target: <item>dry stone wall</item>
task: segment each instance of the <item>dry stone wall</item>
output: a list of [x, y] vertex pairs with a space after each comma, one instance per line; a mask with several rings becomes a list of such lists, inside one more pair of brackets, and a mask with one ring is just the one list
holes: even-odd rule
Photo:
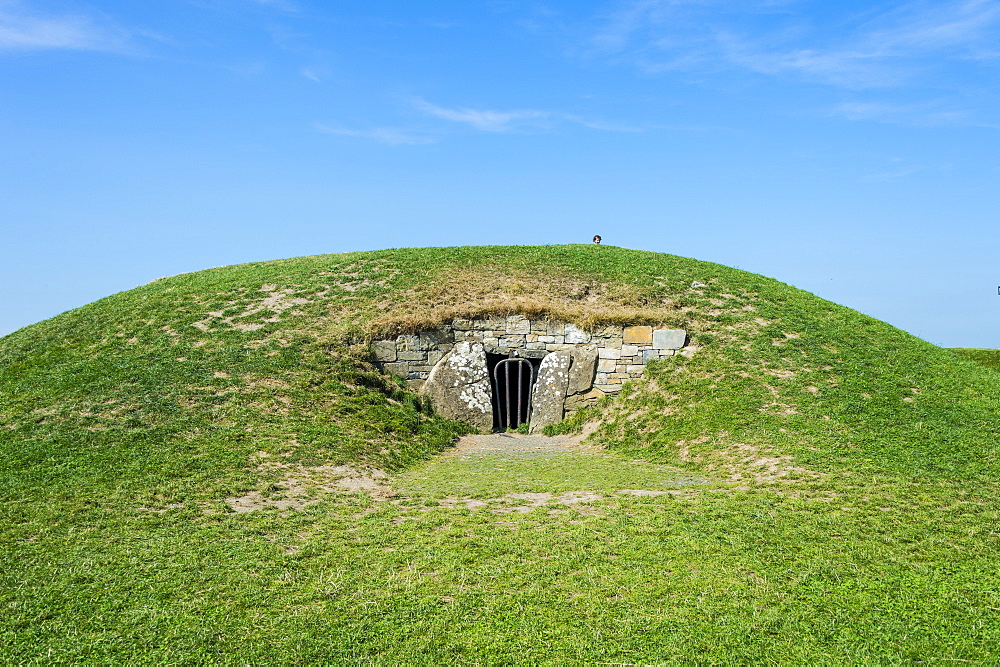
[[391, 340], [376, 340], [372, 346], [376, 361], [384, 371], [409, 380], [412, 388], [420, 389], [438, 363], [459, 343], [480, 343], [486, 353], [540, 359], [554, 352], [570, 352], [588, 367], [595, 361], [593, 375], [583, 381], [579, 373], [573, 375], [574, 386], [567, 389], [567, 407], [571, 410], [594, 401], [601, 396], [619, 392], [624, 382], [641, 377], [645, 366], [649, 361], [670, 357], [682, 350], [688, 342], [685, 330], [657, 329], [647, 326], [606, 326], [589, 331], [572, 324], [553, 320], [534, 320], [515, 315], [507, 317], [475, 319], [455, 319], [448, 325], [414, 335], [403, 335]]

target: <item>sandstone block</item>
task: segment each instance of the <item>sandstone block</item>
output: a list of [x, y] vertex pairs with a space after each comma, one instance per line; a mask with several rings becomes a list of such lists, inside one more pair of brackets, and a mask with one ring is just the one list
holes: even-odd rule
[[653, 347], [663, 350], [675, 350], [684, 347], [687, 338], [687, 334], [685, 330], [676, 330], [658, 329], [653, 331], [652, 340]]
[[400, 361], [425, 361], [428, 353], [419, 351], [402, 351], [397, 353], [397, 359]]
[[545, 320], [546, 327], [546, 331], [548, 335], [557, 335], [562, 336], [565, 332], [565, 327], [564, 323], [551, 320]]
[[466, 319], [461, 319], [457, 318], [452, 320], [452, 328], [457, 331], [467, 331], [472, 329], [474, 325], [472, 320]]
[[660, 358], [660, 354], [658, 350], [644, 350], [642, 353], [642, 361], [644, 364], [650, 361], [657, 360]]
[[386, 363], [383, 367], [386, 372], [397, 377], [407, 378], [409, 373], [409, 367], [407, 363], [403, 362], [397, 363]]
[[599, 349], [599, 359], [615, 360], [621, 358], [621, 349], [617, 349], [613, 348], [604, 347]]
[[623, 335], [623, 327], [615, 325], [608, 325], [601, 328], [594, 332], [596, 335], [600, 335], [601, 337], [610, 338], [614, 337], [619, 338]]
[[648, 345], [652, 344], [652, 327], [646, 326], [633, 326], [631, 327], [626, 327], [623, 332], [623, 340], [625, 344]]
[[392, 362], [396, 361], [397, 355], [396, 345], [394, 341], [376, 341], [372, 343], [373, 352], [376, 360], [383, 362]]
[[450, 332], [440, 331], [423, 332], [417, 336], [416, 347], [415, 349], [419, 351], [426, 351], [435, 349], [440, 344], [445, 343], [450, 336]]
[[634, 345], [623, 345], [621, 349], [621, 357], [632, 357], [637, 356], [639, 351], [638, 346]]
[[616, 360], [612, 359], [601, 359], [597, 365], [597, 371], [602, 373], [615, 372], [617, 364]]
[[491, 318], [489, 319], [481, 319], [473, 320], [473, 329], [480, 330], [486, 331], [491, 330], [500, 330], [504, 329], [506, 323], [504, 319], [496, 318]]
[[537, 341], [544, 343], [556, 343], [556, 337], [548, 335], [539, 335]]
[[500, 337], [499, 342], [500, 347], [516, 348], [525, 346], [525, 336], [510, 335]]
[[583, 330], [572, 324], [567, 324], [565, 327], [565, 342], [574, 344], [587, 343], [591, 341], [591, 334]]
[[531, 325], [530, 321], [523, 316], [517, 315], [506, 317], [506, 322], [505, 331], [509, 334], [526, 334], [530, 333]]
[[418, 349], [419, 341], [419, 336], [405, 335], [401, 335], [396, 338], [396, 343], [397, 351], [415, 351]]
[[644, 366], [641, 364], [637, 364], [635, 365], [630, 365], [626, 366], [626, 372], [629, 374], [642, 374], [644, 370]]

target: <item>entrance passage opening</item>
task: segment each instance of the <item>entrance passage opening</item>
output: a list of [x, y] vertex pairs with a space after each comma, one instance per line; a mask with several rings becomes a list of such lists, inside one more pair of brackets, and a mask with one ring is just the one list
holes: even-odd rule
[[494, 430], [499, 431], [514, 429], [529, 422], [531, 409], [531, 400], [540, 360], [504, 356], [497, 354], [487, 354], [487, 366], [491, 382], [494, 422]]

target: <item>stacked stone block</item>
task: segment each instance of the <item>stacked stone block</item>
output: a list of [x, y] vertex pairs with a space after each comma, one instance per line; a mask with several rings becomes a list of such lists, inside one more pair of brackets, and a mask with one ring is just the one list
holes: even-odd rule
[[[481, 343], [488, 353], [534, 358], [542, 358], [553, 352], [577, 350], [584, 347], [597, 351], [597, 365], [591, 388], [604, 394], [617, 393], [625, 381], [641, 377], [647, 362], [672, 356], [686, 344], [687, 334], [682, 330], [654, 329], [648, 326], [606, 326], [593, 331], [586, 331], [572, 324], [550, 320], [532, 320], [515, 314], [506, 318], [456, 319], [449, 325], [415, 335], [399, 336], [394, 340], [375, 341], [372, 346], [376, 361], [387, 372], [408, 379], [416, 389], [426, 380], [435, 364], [458, 342]], [[574, 403], [588, 404], [600, 397], [595, 391], [576, 395]]]

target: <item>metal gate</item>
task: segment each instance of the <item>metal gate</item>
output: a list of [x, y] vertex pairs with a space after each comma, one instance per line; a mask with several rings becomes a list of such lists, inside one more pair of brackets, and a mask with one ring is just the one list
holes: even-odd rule
[[496, 404], [497, 420], [500, 430], [515, 429], [523, 423], [528, 423], [530, 414], [532, 393], [534, 388], [536, 369], [526, 358], [508, 358], [497, 363], [493, 371], [493, 387]]

